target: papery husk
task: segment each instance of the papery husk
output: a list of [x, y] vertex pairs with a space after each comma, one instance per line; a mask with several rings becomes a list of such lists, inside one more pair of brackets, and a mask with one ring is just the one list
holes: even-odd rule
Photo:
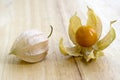
[[82, 23], [81, 25], [81, 21], [80, 18], [76, 15], [78, 14], [74, 14], [70, 19], [69, 27], [68, 31], [70, 39], [73, 43], [73, 44], [77, 45], [76, 38], [75, 39], [75, 34], [79, 27], [81, 27]]
[[80, 46], [69, 47], [65, 47], [63, 43], [63, 38], [61, 38], [59, 44], [59, 48], [62, 54], [64, 55], [77, 56], [82, 56], [81, 52], [80, 54], [81, 48]]
[[106, 36], [104, 38], [97, 42], [97, 46], [98, 50], [102, 50], [108, 47], [113, 41], [116, 37], [115, 29], [111, 26], [113, 22], [114, 23], [116, 21], [112, 21], [110, 24], [110, 29]]
[[87, 15], [88, 15], [87, 25], [92, 27], [97, 33], [98, 40], [100, 38], [102, 31], [102, 24], [100, 18], [96, 15], [92, 9], [88, 7], [88, 11]]

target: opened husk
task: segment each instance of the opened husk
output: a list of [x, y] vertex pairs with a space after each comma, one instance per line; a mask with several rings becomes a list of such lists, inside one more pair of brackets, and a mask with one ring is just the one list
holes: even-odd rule
[[104, 55], [103, 51], [101, 50], [103, 50], [109, 46], [113, 41], [115, 38], [116, 34], [114, 29], [111, 25], [113, 23], [117, 21], [111, 21], [110, 25], [110, 30], [107, 34], [103, 39], [99, 40], [102, 32], [102, 26], [100, 18], [96, 15], [92, 9], [88, 7], [88, 15], [87, 13], [88, 17], [87, 24], [85, 26], [89, 26], [93, 28], [97, 33], [98, 40], [91, 46], [85, 47], [77, 43], [75, 36], [76, 36], [76, 32], [79, 28], [84, 26], [84, 25], [81, 24], [81, 20], [76, 14], [71, 17], [70, 20], [68, 31], [70, 39], [73, 42], [74, 46], [75, 47], [68, 47], [64, 46], [63, 42], [63, 38], [61, 38], [59, 44], [59, 48], [62, 54], [66, 55], [75, 56], [80, 56], [86, 60], [88, 63], [91, 59], [92, 60], [96, 59]]

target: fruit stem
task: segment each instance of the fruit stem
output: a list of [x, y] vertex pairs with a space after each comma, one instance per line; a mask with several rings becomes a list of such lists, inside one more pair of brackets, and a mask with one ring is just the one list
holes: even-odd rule
[[51, 29], [51, 31], [49, 35], [48, 34], [48, 38], [50, 38], [53, 32], [53, 28], [52, 25], [50, 25]]
[[117, 21], [118, 20], [113, 20], [115, 21], [110, 21], [110, 26]]

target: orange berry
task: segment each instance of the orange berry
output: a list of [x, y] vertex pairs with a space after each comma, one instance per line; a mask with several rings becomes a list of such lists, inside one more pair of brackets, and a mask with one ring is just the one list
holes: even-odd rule
[[97, 39], [98, 40], [96, 31], [91, 27], [89, 26], [84, 26], [80, 27], [77, 31], [75, 35], [77, 43], [82, 46], [85, 47], [89, 47], [96, 43]]

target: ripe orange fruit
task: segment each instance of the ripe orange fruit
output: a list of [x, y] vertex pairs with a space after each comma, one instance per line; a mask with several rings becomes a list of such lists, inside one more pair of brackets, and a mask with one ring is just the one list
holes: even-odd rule
[[98, 38], [97, 37], [97, 33], [92, 27], [88, 26], [83, 26], [81, 27], [77, 30], [75, 35], [77, 43], [82, 46], [85, 47], [89, 47], [96, 43], [96, 42]]

